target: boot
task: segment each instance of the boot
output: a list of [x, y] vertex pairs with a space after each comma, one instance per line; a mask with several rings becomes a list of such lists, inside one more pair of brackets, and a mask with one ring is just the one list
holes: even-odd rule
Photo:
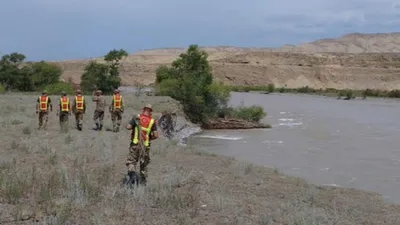
[[100, 124], [99, 127], [100, 132], [101, 131], [103, 127], [103, 124]]
[[141, 171], [140, 174], [140, 178], [139, 183], [142, 185], [146, 186], [147, 182], [147, 178], [143, 171]]
[[97, 131], [99, 130], [99, 124], [97, 123], [95, 123], [96, 127], [94, 130]]

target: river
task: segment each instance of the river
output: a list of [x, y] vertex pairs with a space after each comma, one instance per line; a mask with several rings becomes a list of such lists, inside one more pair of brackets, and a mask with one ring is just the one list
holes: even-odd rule
[[325, 185], [334, 185], [380, 192], [388, 202], [400, 203], [400, 122], [399, 118], [400, 108], [400, 102], [393, 100], [354, 100], [348, 101], [319, 96], [279, 94], [233, 93], [230, 104], [236, 106], [242, 104], [246, 106], [256, 104], [264, 107], [268, 115], [263, 121], [272, 125], [273, 129], [247, 130], [232, 130], [206, 131], [189, 139], [188, 144], [198, 146], [221, 155], [233, 156], [239, 160], [270, 167], [277, 168], [285, 174], [302, 177], [313, 183]]

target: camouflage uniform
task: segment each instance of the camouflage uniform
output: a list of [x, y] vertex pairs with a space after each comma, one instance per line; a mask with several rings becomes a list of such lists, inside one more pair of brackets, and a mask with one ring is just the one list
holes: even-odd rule
[[62, 109], [62, 105], [61, 98], [66, 97], [66, 93], [64, 92], [62, 92], [62, 95], [59, 102], [59, 106], [57, 110], [57, 115], [59, 115], [59, 119], [60, 127], [63, 128], [65, 124], [66, 125], [67, 125], [69, 120], [69, 115], [71, 115], [71, 108], [70, 99], [69, 99], [67, 107], [68, 108], [67, 110], [69, 111], [63, 111]]
[[86, 109], [86, 101], [87, 100], [83, 99], [83, 110], [77, 109], [77, 105], [76, 98], [78, 96], [82, 96], [80, 90], [78, 90], [77, 89], [75, 98], [73, 99], [72, 110], [75, 116], [76, 123], [77, 129], [81, 131], [82, 130], [83, 118], [84, 113], [85, 115]]
[[[52, 111], [52, 105], [50, 97], [48, 97], [47, 105], [46, 110], [42, 110], [40, 109], [41, 97], [43, 97], [47, 96], [47, 92], [45, 91], [43, 91], [42, 94], [42, 96], [38, 97], [36, 107], [36, 114], [38, 114], [38, 121], [39, 119], [38, 129], [39, 129], [43, 126], [43, 128], [46, 129], [48, 120], [48, 110], [50, 107], [50, 111]], [[44, 121], [44, 125], [43, 125], [43, 121]]]
[[96, 108], [94, 112], [93, 120], [94, 120], [96, 125], [96, 129], [94, 130], [101, 130], [103, 126], [104, 114], [106, 104], [106, 100], [104, 98], [101, 94], [102, 94], [101, 90], [98, 90], [94, 92], [98, 95], [94, 95], [93, 93], [92, 100], [94, 102], [96, 102]]
[[113, 125], [113, 130], [114, 132], [118, 132], [119, 130], [120, 124], [121, 126], [122, 115], [124, 111], [124, 107], [122, 95], [121, 98], [120, 105], [120, 109], [117, 108], [116, 110], [114, 107], [114, 95], [119, 94], [119, 90], [114, 90], [114, 93], [109, 110], [111, 114], [111, 118]]
[[[130, 141], [129, 155], [128, 153], [126, 164], [128, 168], [128, 173], [136, 170], [137, 163], [141, 160], [140, 166], [139, 170], [141, 179], [145, 181], [147, 177], [147, 167], [151, 161], [150, 158], [150, 149], [151, 143], [149, 143], [149, 147], [147, 147], [142, 146], [145, 148], [142, 156], [144, 158], [140, 159], [140, 155], [142, 147], [141, 143], [137, 144], [133, 144], [133, 138], [135, 135], [135, 127], [137, 126], [138, 122], [137, 123], [137, 118], [132, 118], [129, 123], [132, 127], [131, 142]], [[155, 120], [151, 128], [150, 139], [149, 141], [151, 142], [151, 140], [155, 139], [152, 133], [157, 131], [157, 124]]]

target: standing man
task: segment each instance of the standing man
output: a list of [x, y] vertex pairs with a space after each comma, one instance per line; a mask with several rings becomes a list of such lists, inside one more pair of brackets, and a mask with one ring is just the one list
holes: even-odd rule
[[68, 124], [69, 116], [70, 114], [71, 116], [71, 107], [70, 100], [65, 91], [62, 91], [59, 103], [59, 106], [57, 110], [57, 116], [59, 116], [60, 128], [62, 129]]
[[39, 114], [39, 124], [38, 129], [40, 129], [41, 128], [43, 124], [43, 120], [44, 120], [44, 124], [43, 128], [46, 129], [48, 120], [48, 111], [49, 107], [51, 112], [52, 110], [52, 105], [51, 100], [49, 96], [47, 96], [47, 92], [48, 91], [44, 90], [42, 91], [42, 95], [38, 97], [36, 107], [36, 114]]
[[124, 109], [123, 99], [118, 89], [115, 89], [114, 92], [111, 104], [109, 108], [110, 114], [111, 112], [111, 117], [113, 125], [113, 132], [118, 132], [121, 124], [122, 116]]
[[[150, 162], [150, 141], [158, 138], [157, 128], [155, 119], [152, 118], [152, 106], [148, 103], [143, 109], [142, 113], [131, 119], [131, 121], [127, 125], [125, 129], [132, 130], [131, 138], [131, 142], [128, 155], [126, 164], [128, 168], [128, 174], [131, 178], [137, 171], [137, 162], [141, 161], [139, 170], [140, 176], [140, 182], [145, 184], [147, 179], [147, 167]], [[141, 132], [139, 137], [139, 131]]]
[[83, 97], [80, 89], [78, 89], [77, 91], [76, 89], [76, 94], [74, 99], [72, 108], [73, 112], [75, 115], [76, 125], [78, 130], [81, 131], [82, 131], [83, 116], [85, 114], [86, 110], [86, 102], [84, 96]]
[[96, 103], [96, 108], [94, 112], [93, 120], [95, 121], [96, 126], [95, 130], [102, 130], [103, 125], [104, 113], [106, 104], [106, 100], [105, 99], [102, 95], [102, 91], [97, 89], [93, 92], [92, 99], [92, 101]]

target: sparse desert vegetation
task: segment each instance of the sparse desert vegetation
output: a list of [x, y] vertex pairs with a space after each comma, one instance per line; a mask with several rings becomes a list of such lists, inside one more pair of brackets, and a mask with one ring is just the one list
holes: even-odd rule
[[[147, 187], [141, 187], [132, 191], [121, 186], [121, 181], [126, 172], [125, 162], [130, 136], [126, 130], [116, 133], [104, 131], [98, 132], [91, 130], [93, 106], [90, 101], [88, 111], [84, 118], [84, 131], [74, 129], [74, 121], [70, 120], [68, 132], [60, 132], [55, 112], [50, 114], [48, 130], [38, 131], [35, 110], [36, 96], [19, 94], [1, 95], [0, 104], [1, 142], [3, 147], [0, 151], [0, 224], [169, 224], [256, 224], [260, 225], [269, 224], [305, 225], [316, 224], [332, 225], [375, 224], [400, 224], [400, 206], [385, 204], [380, 195], [351, 189], [318, 186], [310, 184], [299, 178], [286, 176], [276, 169], [261, 167], [238, 161], [231, 157], [218, 156], [204, 149], [180, 146], [163, 138], [155, 141], [152, 148], [152, 161], [149, 168], [149, 182]], [[165, 97], [134, 96], [126, 94], [125, 99], [127, 106], [123, 120], [127, 122], [130, 116], [138, 112], [145, 102], [152, 103], [157, 114], [165, 110], [180, 109], [175, 100]], [[111, 126], [110, 115], [106, 114], [105, 126]], [[54, 101], [59, 96], [51, 96]]]

